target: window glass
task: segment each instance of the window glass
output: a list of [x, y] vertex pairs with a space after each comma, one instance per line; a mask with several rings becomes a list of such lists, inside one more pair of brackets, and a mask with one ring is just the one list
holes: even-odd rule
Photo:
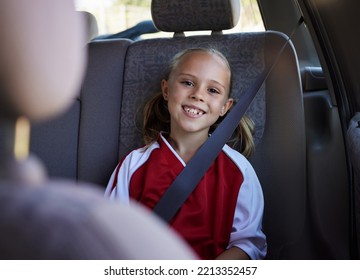
[[[90, 12], [96, 17], [98, 25], [99, 34], [113, 34], [127, 29], [142, 21], [151, 19], [151, 13], [150, 8], [151, 4], [151, 0], [75, 0], [75, 6], [77, 10]], [[260, 31], [264, 30], [264, 26], [262, 20], [256, 0], [241, 0], [241, 11], [239, 23], [233, 29], [224, 31], [224, 33], [230, 33], [244, 31]], [[159, 32], [154, 34], [147, 34], [146, 36], [151, 37], [172, 36], [172, 33]]]

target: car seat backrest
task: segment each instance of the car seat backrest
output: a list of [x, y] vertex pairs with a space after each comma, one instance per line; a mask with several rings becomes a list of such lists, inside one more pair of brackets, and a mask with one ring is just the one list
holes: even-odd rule
[[[236, 100], [241, 101], [241, 95], [262, 71], [264, 66], [264, 60], [263, 43], [265, 39], [264, 33], [257, 36], [248, 36], [248, 34], [240, 34], [238, 35], [194, 36], [185, 38], [177, 37], [171, 39], [165, 38], [139, 41], [130, 45], [126, 56], [125, 71], [122, 102], [121, 107], [120, 144], [119, 151], [120, 157], [124, 156], [130, 151], [135, 148], [143, 145], [142, 136], [142, 108], [148, 98], [153, 94], [161, 91], [160, 82], [165, 75], [169, 62], [176, 53], [186, 48], [193, 47], [204, 47], [211, 46], [217, 49], [226, 55], [233, 70], [233, 80], [232, 95]], [[257, 128], [255, 139], [257, 143], [260, 139], [264, 128], [265, 117], [264, 86], [256, 97], [259, 102], [254, 102], [246, 113], [255, 120]], [[247, 71], [236, 71], [237, 65]], [[251, 47], [251, 56], [247, 55]], [[156, 49], [161, 49], [161, 52], [155, 52]], [[231, 44], [226, 44], [227, 40], [231, 41]], [[132, 69], [136, 69], [136, 76]]]
[[[0, 244], [0, 259], [55, 259], [194, 259], [194, 255], [187, 245], [169, 230], [167, 226], [139, 206], [130, 207], [105, 200], [101, 188], [92, 184], [76, 184], [70, 181], [60, 181], [48, 180], [39, 162], [28, 156], [28, 144], [29, 120], [43, 120], [58, 114], [68, 106], [80, 86], [85, 64], [84, 41], [84, 30], [77, 13], [75, 13], [72, 0], [37, 0], [28, 8], [24, 8], [29, 2], [25, 0], [2, 0], [0, 4], [0, 28], [4, 41], [0, 46], [0, 193], [0, 229], [2, 240]], [[48, 30], [52, 30], [55, 34], [47, 35]], [[63, 42], [67, 42], [67, 48], [63, 48]], [[18, 142], [23, 145], [18, 150]], [[66, 60], [65, 66], [61, 60]], [[34, 172], [40, 175], [34, 177]], [[64, 25], [64, 18], [68, 19]], [[61, 84], [61, 89], [56, 88]]]

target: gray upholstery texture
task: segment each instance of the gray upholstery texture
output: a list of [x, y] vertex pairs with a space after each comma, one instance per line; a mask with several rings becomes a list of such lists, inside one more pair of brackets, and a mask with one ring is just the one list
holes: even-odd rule
[[131, 41], [125, 39], [120, 41], [113, 40], [96, 42], [89, 44], [89, 56], [87, 72], [83, 84], [80, 97], [81, 101], [81, 112], [79, 138], [80, 143], [78, 153], [78, 180], [95, 183], [100, 185], [105, 186], [112, 172], [112, 170], [119, 160], [119, 155], [117, 154], [120, 123], [120, 108], [122, 100], [122, 91], [124, 71], [124, 63], [128, 47]]
[[233, 28], [237, 23], [239, 19], [240, 9], [240, 4], [238, 0], [225, 0], [221, 1], [217, 0], [210, 0], [206, 1], [200, 0], [183, 0], [180, 4], [178, 0], [153, 0], [151, 8], [152, 12], [152, 17], [155, 25], [159, 30], [169, 32], [178, 32], [198, 30], [208, 30], [219, 31]]
[[78, 148], [78, 135], [80, 123], [80, 109], [81, 104], [79, 99], [76, 99], [72, 107], [62, 114], [63, 115], [54, 119], [34, 124], [32, 130], [30, 143], [32, 152], [35, 154], [46, 164], [48, 175], [52, 177], [69, 178], [76, 178], [77, 174]]

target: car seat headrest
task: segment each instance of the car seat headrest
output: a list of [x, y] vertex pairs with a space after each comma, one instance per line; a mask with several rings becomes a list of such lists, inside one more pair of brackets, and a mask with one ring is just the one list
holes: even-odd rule
[[78, 93], [85, 68], [85, 60], [86, 56], [85, 47], [85, 28], [79, 14], [75, 12], [73, 0], [50, 1], [46, 0], [38, 0], [29, 6], [27, 0], [1, 0], [0, 5], [0, 32], [2, 39], [0, 46], [0, 118], [14, 118], [21, 115], [33, 120], [39, 120], [54, 116], [63, 111], [73, 102], [73, 97]]
[[98, 23], [96, 18], [92, 13], [85, 11], [78, 11], [78, 12], [85, 22], [86, 33], [86, 37], [87, 41], [90, 41], [99, 35]]
[[179, 33], [186, 31], [196, 31], [205, 30], [220, 31], [233, 28], [238, 22], [240, 14], [240, 0], [226, 0], [222, 1], [216, 0], [191, 0], [181, 1], [180, 5], [178, 0], [153, 0], [151, 6], [152, 17], [155, 25], [160, 31]]

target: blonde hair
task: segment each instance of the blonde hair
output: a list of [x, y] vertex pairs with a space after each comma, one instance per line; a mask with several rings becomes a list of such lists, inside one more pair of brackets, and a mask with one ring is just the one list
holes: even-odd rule
[[[163, 97], [161, 91], [152, 96], [145, 105], [144, 109], [143, 126], [144, 144], [149, 144], [157, 140], [161, 131], [170, 132], [170, 114], [167, 108], [167, 104]], [[255, 149], [253, 134], [255, 130], [255, 126], [253, 121], [245, 115], [241, 120], [228, 144], [236, 148], [246, 157], [250, 157]], [[171, 74], [178, 65], [181, 60], [186, 54], [197, 51], [201, 51], [214, 54], [221, 58], [228, 67], [231, 73], [230, 65], [225, 56], [214, 48], [190, 48], [176, 54], [170, 63], [165, 78], [167, 80]], [[211, 126], [209, 131], [211, 134], [226, 115], [217, 120], [215, 124]], [[231, 78], [230, 80], [230, 89], [231, 87]], [[229, 93], [229, 99], [230, 97], [230, 91]]]

